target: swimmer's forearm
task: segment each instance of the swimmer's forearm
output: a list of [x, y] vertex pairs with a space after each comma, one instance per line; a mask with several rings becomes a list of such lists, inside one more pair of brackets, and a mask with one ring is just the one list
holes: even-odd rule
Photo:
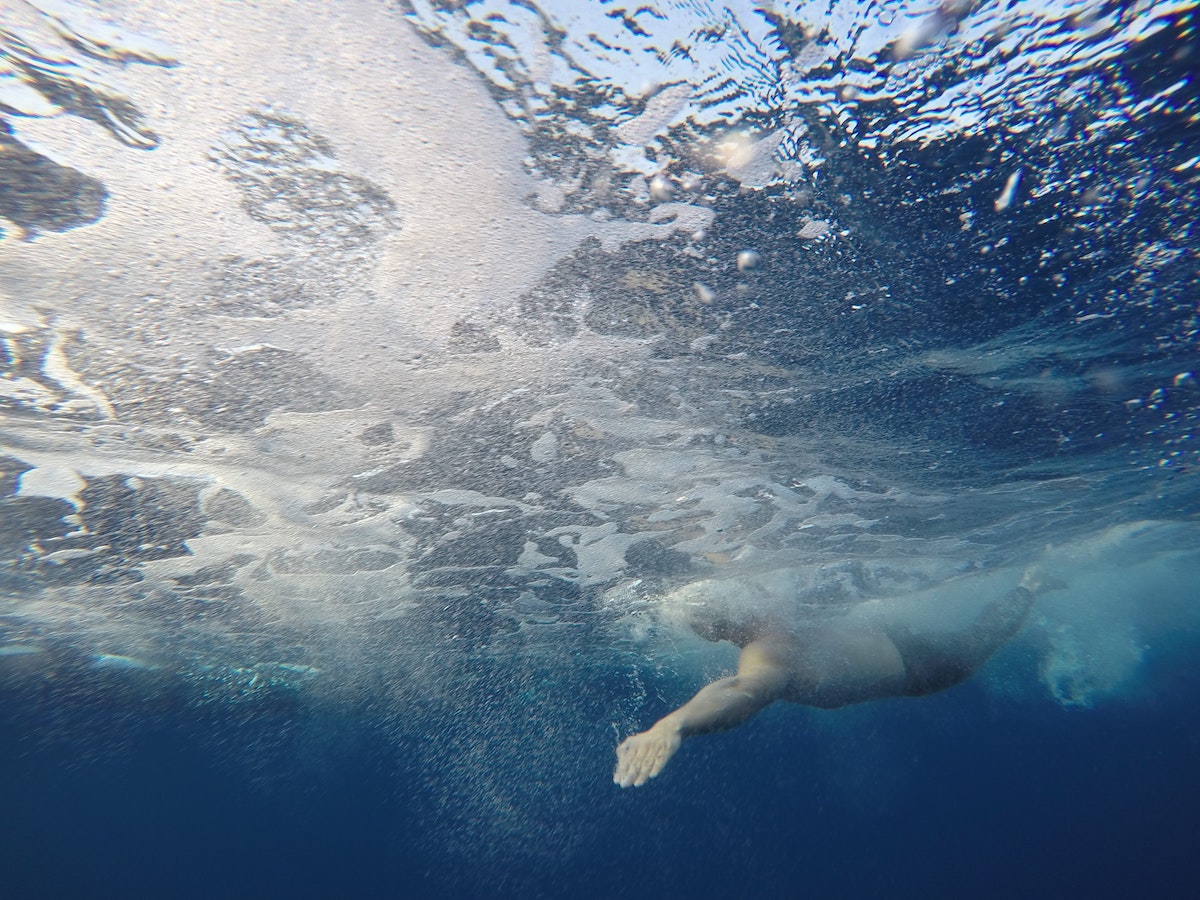
[[780, 696], [782, 690], [775, 690], [772, 685], [748, 683], [746, 679], [734, 675], [714, 682], [701, 689], [689, 702], [660, 720], [654, 727], [674, 732], [684, 738], [694, 735], [724, 731], [740, 725]]
[[782, 690], [774, 678], [748, 678], [744, 675], [724, 678], [705, 687], [686, 704], [661, 719], [648, 730], [625, 739], [617, 749], [618, 762], [614, 772], [614, 782], [622, 787], [641, 786], [659, 774], [678, 749], [683, 739], [692, 735], [724, 730], [738, 725], [778, 697]]
[[720, 679], [704, 687], [687, 703], [661, 719], [648, 730], [625, 739], [617, 749], [618, 762], [614, 772], [614, 782], [622, 787], [641, 786], [659, 774], [678, 749], [683, 739], [694, 735], [730, 729], [744, 722], [765, 706], [783, 697], [789, 683], [789, 670], [776, 642], [763, 640], [751, 642], [741, 651], [737, 675]]

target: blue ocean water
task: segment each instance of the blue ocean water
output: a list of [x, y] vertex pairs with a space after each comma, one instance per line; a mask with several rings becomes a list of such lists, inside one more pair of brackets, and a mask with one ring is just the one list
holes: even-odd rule
[[[1151, 695], [1067, 713], [1051, 702], [997, 701], [971, 685], [940, 696], [836, 713], [773, 709], [738, 733], [697, 740], [652, 790], [620, 792], [607, 783], [612, 756], [609, 728], [580, 718], [561, 725], [578, 732], [573, 756], [538, 750], [551, 767], [532, 766], [515, 740], [509, 756], [492, 756], [496, 778], [549, 783], [553, 796], [538, 809], [517, 809], [499, 834], [450, 805], [430, 808], [440, 779], [453, 778], [416, 742], [397, 744], [367, 717], [335, 714], [297, 726], [295, 710], [250, 721], [186, 722], [169, 713], [152, 718], [125, 710], [64, 717], [62, 738], [33, 757], [13, 752], [13, 711], [5, 710], [7, 896], [430, 896], [718, 896], [807, 892], [848, 897], [956, 895], [1001, 896], [1189, 896], [1197, 875], [1195, 815], [1200, 786], [1193, 771], [1197, 742], [1193, 640], [1151, 659], [1147, 679], [1168, 681]], [[71, 730], [118, 729], [124, 741], [98, 758], [80, 758]], [[308, 733], [263, 753], [278, 728], [336, 733], [336, 738]], [[521, 791], [499, 784], [495, 792], [511, 801]]]
[[[371, 2], [306, 7], [15, 0], [0, 7], [0, 738], [0, 897], [925, 897], [1192, 897], [1200, 880], [1198, 752], [1200, 315], [1194, 204], [1200, 167], [1195, 4], [1089, 2], [654, 4]], [[612, 785], [615, 746], [733, 667], [737, 652], [682, 628], [671, 600], [690, 584], [731, 619], [785, 609], [803, 622], [940, 591], [946, 613], [1009, 590], [1031, 562], [1064, 582], [974, 679], [940, 694], [824, 710], [777, 703], [734, 732], [690, 739], [661, 776], [638, 790]]]

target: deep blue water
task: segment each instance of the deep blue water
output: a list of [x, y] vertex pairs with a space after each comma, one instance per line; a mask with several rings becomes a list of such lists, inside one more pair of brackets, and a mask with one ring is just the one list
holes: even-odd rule
[[[3, 741], [5, 897], [250, 897], [731, 896], [735, 895], [1061, 897], [1193, 896], [1198, 876], [1200, 778], [1195, 771], [1200, 734], [1193, 706], [1200, 678], [1185, 665], [1197, 650], [1194, 642], [1152, 655], [1140, 693], [1087, 710], [1066, 710], [1048, 701], [998, 699], [973, 683], [921, 701], [894, 701], [834, 713], [775, 707], [737, 733], [694, 740], [651, 788], [623, 792], [608, 782], [612, 743], [608, 726], [577, 721], [589, 749], [564, 772], [530, 772], [517, 748], [496, 763], [508, 777], [565, 778], [546, 814], [566, 816], [586, 836], [566, 852], [534, 846], [555, 832], [538, 822], [527, 837], [505, 833], [500, 848], [486, 844], [448, 852], [454, 808], [431, 809], [423, 757], [437, 749], [413, 740], [392, 743], [372, 722], [332, 713], [319, 727], [340, 734], [337, 743], [307, 754], [264, 758], [258, 743], [284, 720], [193, 722], [162, 714], [151, 722], [129, 709], [57, 724], [80, 732], [23, 755], [11, 729], [28, 724], [6, 710]], [[89, 757], [78, 753], [92, 728], [120, 730], [124, 744]]]

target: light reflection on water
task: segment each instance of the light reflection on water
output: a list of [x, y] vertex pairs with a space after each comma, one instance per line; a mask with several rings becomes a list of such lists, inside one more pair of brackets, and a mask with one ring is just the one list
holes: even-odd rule
[[3, 40], [5, 237], [0, 249], [4, 333], [5, 647], [45, 648], [109, 670], [183, 672], [218, 698], [276, 683], [354, 693], [370, 669], [420, 670], [431, 646], [454, 652], [553, 652], [571, 633], [604, 654], [664, 589], [695, 578], [789, 567], [806, 574], [811, 594], [841, 603], [1025, 562], [1050, 544], [1087, 547], [1133, 523], [1194, 516], [1196, 384], [1192, 150], [1167, 132], [1195, 110], [1177, 46], [1185, 5], [912, 4], [598, 8], [575, 5], [345, 5], [298, 22], [271, 8], [172, 8], [132, 2], [96, 11], [42, 0], [23, 6]]

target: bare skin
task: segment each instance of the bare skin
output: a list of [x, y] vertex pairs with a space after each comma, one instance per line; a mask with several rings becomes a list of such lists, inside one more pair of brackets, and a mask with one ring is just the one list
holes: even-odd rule
[[743, 645], [736, 674], [708, 684], [683, 706], [659, 720], [649, 730], [628, 737], [618, 747], [613, 782], [624, 788], [642, 786], [660, 773], [687, 737], [732, 729], [777, 700], [830, 709], [871, 700], [931, 693], [966, 680], [1020, 628], [1036, 595], [1053, 586], [1035, 568], [1027, 571], [1017, 591], [984, 609], [977, 622], [961, 634], [914, 640], [897, 635], [895, 640], [878, 627], [844, 618], [801, 633], [768, 628]]

